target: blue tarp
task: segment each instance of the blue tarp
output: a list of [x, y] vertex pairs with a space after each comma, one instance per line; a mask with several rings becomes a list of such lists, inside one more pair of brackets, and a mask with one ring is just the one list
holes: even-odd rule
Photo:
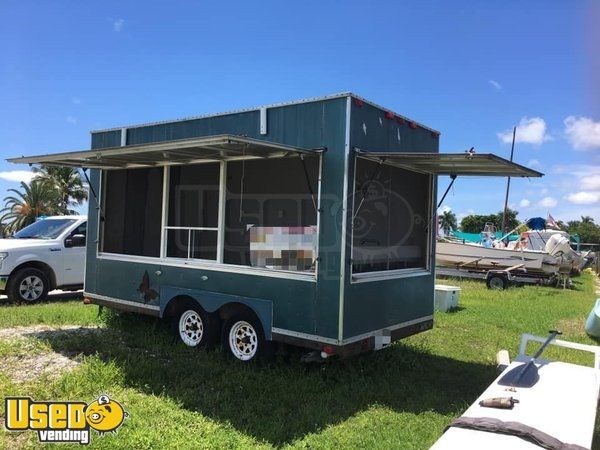
[[540, 217], [533, 217], [535, 218], [528, 219], [526, 223], [527, 227], [531, 229], [532, 230], [544, 230], [546, 227], [546, 220]]

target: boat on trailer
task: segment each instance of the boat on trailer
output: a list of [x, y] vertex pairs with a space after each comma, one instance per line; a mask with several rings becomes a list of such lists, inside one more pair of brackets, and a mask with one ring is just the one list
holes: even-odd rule
[[440, 266], [485, 269], [502, 269], [519, 265], [528, 271], [543, 272], [549, 275], [557, 272], [561, 263], [554, 257], [542, 251], [531, 250], [527, 251], [504, 248], [485, 247], [479, 244], [473, 243], [450, 241], [439, 241], [436, 247], [436, 264]]
[[[530, 229], [519, 234], [517, 239], [509, 240], [509, 238], [517, 229], [498, 239], [494, 224], [487, 223], [482, 231], [480, 242], [470, 242], [451, 237], [440, 239], [437, 245], [436, 254], [436, 265], [442, 267], [483, 270], [502, 270], [519, 266], [520, 270], [535, 274], [545, 275], [568, 274], [582, 265], [583, 258], [572, 248], [568, 233], [560, 230]], [[533, 223], [531, 218], [526, 225]]]

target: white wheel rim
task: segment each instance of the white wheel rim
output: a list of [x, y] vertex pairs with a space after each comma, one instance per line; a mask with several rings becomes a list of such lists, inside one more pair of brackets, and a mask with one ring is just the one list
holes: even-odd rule
[[41, 297], [44, 289], [44, 285], [42, 280], [37, 276], [31, 275], [33, 276], [28, 276], [23, 279], [19, 286], [19, 293], [22, 299], [29, 301], [34, 301]]
[[258, 348], [258, 334], [254, 327], [249, 323], [245, 321], [237, 321], [231, 328], [229, 334], [229, 346], [232, 353], [236, 358], [243, 361], [247, 361], [251, 359], [256, 355]]
[[187, 346], [194, 347], [198, 345], [202, 341], [203, 333], [203, 323], [199, 313], [193, 310], [186, 310], [181, 316], [179, 322], [179, 334], [181, 339]]

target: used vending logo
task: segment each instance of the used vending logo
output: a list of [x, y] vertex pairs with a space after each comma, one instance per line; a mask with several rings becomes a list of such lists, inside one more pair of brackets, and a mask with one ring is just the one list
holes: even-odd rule
[[94, 429], [101, 435], [108, 432], [115, 433], [129, 415], [117, 401], [111, 399], [106, 395], [101, 395], [98, 399], [87, 404], [83, 402], [36, 402], [28, 397], [7, 397], [5, 401], [6, 411], [5, 428], [10, 431], [37, 431], [40, 443], [56, 442], [90, 444], [90, 429]]

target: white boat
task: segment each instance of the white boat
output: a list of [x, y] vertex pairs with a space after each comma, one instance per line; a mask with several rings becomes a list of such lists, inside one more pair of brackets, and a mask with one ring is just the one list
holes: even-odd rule
[[436, 242], [436, 266], [456, 268], [504, 269], [520, 265], [528, 271], [541, 272], [552, 274], [558, 272], [560, 265], [559, 259], [543, 251], [504, 248], [486, 247], [480, 244], [447, 240]]
[[500, 270], [519, 266], [530, 272], [549, 274], [554, 274], [558, 273], [569, 274], [571, 270], [583, 264], [583, 258], [570, 247], [570, 241], [569, 236], [566, 232], [558, 230], [529, 230], [520, 234], [519, 239], [506, 243], [501, 239], [496, 238], [494, 225], [486, 224], [482, 234], [481, 244], [452, 239], [442, 239], [437, 243], [436, 256], [436, 266], [465, 269], [473, 269]]
[[[462, 416], [453, 422], [442, 436], [431, 448], [435, 450], [461, 450], [470, 449], [503, 450], [510, 449], [521, 450], [547, 448], [591, 449], [600, 387], [600, 347], [553, 339], [550, 344], [575, 350], [589, 352], [594, 355], [594, 367], [588, 367], [557, 361], [544, 360], [527, 356], [525, 352], [529, 341], [543, 343], [545, 339], [523, 334], [519, 356], [514, 362], [507, 361], [507, 366], [499, 376], [465, 412]], [[483, 406], [480, 402], [489, 403], [490, 399], [511, 398], [519, 400], [507, 410]], [[530, 366], [525, 373], [524, 366], [531, 361]]]
[[527, 251], [543, 251], [559, 258], [560, 260], [560, 270], [567, 273], [573, 269], [581, 270], [585, 262], [584, 256], [572, 249], [571, 246], [570, 236], [566, 231], [551, 229], [545, 229], [543, 230], [531, 230], [521, 233], [519, 241], [513, 241], [508, 244], [507, 248], [514, 248], [517, 246]]

